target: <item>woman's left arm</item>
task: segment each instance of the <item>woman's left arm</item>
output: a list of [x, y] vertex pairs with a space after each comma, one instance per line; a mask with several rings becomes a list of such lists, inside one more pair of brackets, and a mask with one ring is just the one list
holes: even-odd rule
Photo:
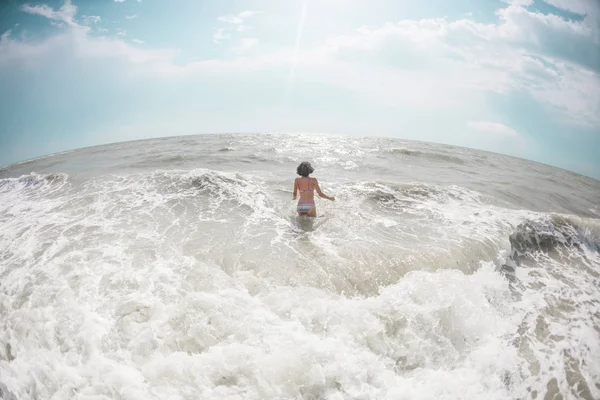
[[335, 200], [335, 197], [329, 196], [322, 192], [320, 187], [316, 178], [312, 178], [314, 179], [314, 186], [319, 196], [326, 199], [333, 201]]

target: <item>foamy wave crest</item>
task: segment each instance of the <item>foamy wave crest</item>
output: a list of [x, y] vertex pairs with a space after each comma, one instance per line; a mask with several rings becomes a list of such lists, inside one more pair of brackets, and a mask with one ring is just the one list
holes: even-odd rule
[[528, 220], [517, 226], [516, 230], [510, 237], [512, 256], [517, 263], [527, 259], [533, 259], [539, 252], [553, 258], [572, 257], [575, 253], [584, 256], [590, 252], [600, 253], [600, 221], [594, 219], [578, 218], [570, 216], [552, 215], [540, 220]]
[[60, 188], [69, 183], [69, 175], [62, 173], [42, 174], [32, 173], [28, 175], [23, 175], [17, 178], [10, 178], [0, 179], [0, 193], [12, 191], [20, 191], [25, 189], [32, 190], [40, 190], [46, 192], [49, 190], [55, 190]]
[[154, 171], [150, 173], [140, 173], [121, 176], [110, 176], [85, 183], [86, 190], [96, 194], [103, 199], [101, 203], [120, 214], [134, 211], [139, 213], [160, 212], [182, 217], [186, 216], [198, 218], [224, 221], [235, 216], [244, 222], [274, 217], [274, 205], [271, 198], [251, 176], [238, 173], [229, 173], [206, 169], [197, 169], [190, 171]]
[[451, 201], [466, 201], [474, 203], [486, 203], [487, 199], [479, 193], [459, 186], [453, 185], [445, 187], [441, 187], [419, 183], [411, 183], [401, 184], [378, 181], [362, 182], [349, 185], [348, 190], [353, 194], [360, 196], [364, 196], [371, 200], [381, 203], [384, 206], [392, 206], [398, 202], [404, 204], [429, 200], [433, 200], [441, 204]]
[[[511, 246], [510, 254], [500, 269], [510, 281], [516, 308], [515, 321], [518, 325], [513, 342], [518, 349], [518, 355], [528, 362], [520, 373], [530, 383], [528, 390], [533, 397], [544, 392], [549, 397], [569, 394], [576, 398], [590, 399], [599, 397], [600, 363], [581, 361], [598, 359], [600, 352], [600, 220], [561, 215], [546, 215], [536, 219], [528, 219], [517, 226], [509, 238]], [[576, 343], [568, 338], [578, 337]]]

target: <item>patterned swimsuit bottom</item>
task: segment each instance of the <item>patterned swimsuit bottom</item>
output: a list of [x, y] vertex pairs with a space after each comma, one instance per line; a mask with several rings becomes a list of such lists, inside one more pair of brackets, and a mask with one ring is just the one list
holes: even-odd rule
[[306, 216], [315, 205], [315, 203], [313, 202], [299, 202], [297, 206], [297, 210], [298, 214], [302, 216]]

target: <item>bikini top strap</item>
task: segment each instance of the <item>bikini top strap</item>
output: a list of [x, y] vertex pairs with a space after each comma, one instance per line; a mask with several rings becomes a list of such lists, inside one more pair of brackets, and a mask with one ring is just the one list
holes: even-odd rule
[[309, 180], [308, 184], [308, 188], [306, 190], [302, 190], [300, 187], [299, 179], [301, 179], [302, 178], [298, 177], [295, 179], [295, 183], [298, 188], [301, 192], [312, 191], [312, 178], [308, 177], [307, 177]]

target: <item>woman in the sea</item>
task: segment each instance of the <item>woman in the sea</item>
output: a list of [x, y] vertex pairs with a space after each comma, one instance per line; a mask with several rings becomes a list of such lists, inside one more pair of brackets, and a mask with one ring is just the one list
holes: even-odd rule
[[297, 177], [294, 182], [293, 200], [296, 200], [298, 191], [300, 191], [300, 198], [297, 207], [297, 211], [300, 216], [316, 217], [316, 207], [314, 201], [314, 191], [316, 191], [320, 197], [334, 201], [336, 198], [328, 196], [321, 191], [317, 179], [309, 177], [309, 176], [314, 170], [309, 162], [302, 162], [297, 168], [297, 173], [301, 177]]

